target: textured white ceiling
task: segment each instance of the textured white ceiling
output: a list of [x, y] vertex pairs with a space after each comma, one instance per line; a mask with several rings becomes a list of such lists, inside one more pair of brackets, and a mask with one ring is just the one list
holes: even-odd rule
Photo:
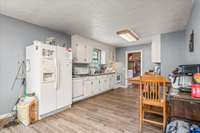
[[190, 16], [192, 7], [192, 0], [0, 0], [0, 13], [9, 16], [28, 22], [60, 31], [72, 34], [77, 34], [97, 40], [105, 43], [114, 45], [119, 46], [123, 46], [128, 45], [128, 43], [116, 35], [116, 32], [122, 29], [127, 28], [132, 29], [138, 33], [142, 38], [147, 38], [153, 35], [161, 33], [165, 33], [184, 29]]

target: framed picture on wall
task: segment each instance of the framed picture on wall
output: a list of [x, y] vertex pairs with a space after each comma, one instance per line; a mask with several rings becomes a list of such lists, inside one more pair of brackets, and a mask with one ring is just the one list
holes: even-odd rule
[[190, 33], [189, 46], [189, 52], [193, 52], [194, 50], [194, 31], [192, 31], [191, 35]]

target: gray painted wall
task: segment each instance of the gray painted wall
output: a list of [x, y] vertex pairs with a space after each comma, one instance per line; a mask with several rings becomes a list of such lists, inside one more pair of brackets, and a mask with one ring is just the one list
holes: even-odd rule
[[126, 47], [121, 47], [116, 49], [116, 61], [121, 63], [122, 64], [124, 68], [122, 70], [122, 85], [125, 85], [125, 69], [126, 71], [125, 66], [126, 61], [125, 59], [125, 55], [127, 51], [142, 50], [143, 54], [142, 57], [143, 55], [143, 60], [142, 58], [143, 62], [142, 61], [143, 65], [143, 74], [145, 71], [149, 71], [148, 70], [153, 68], [153, 65], [151, 61], [151, 44], [146, 44], [142, 45], [138, 45]]
[[[161, 74], [165, 76], [169, 76], [167, 75], [171, 73], [172, 69], [173, 71], [178, 65], [182, 64], [185, 64], [186, 61], [185, 56], [185, 46], [184, 48], [185, 42], [185, 31], [179, 31], [177, 32], [176, 32], [161, 34]], [[140, 50], [141, 48], [143, 51], [143, 72], [145, 72], [149, 70], [149, 69], [153, 69], [153, 64], [151, 58], [151, 45], [149, 44], [146, 44], [142, 45], [138, 45], [134, 46], [117, 48], [116, 51], [116, 61], [121, 63], [125, 67], [125, 55], [126, 51]], [[125, 85], [125, 68], [122, 71], [122, 85]]]
[[[198, 64], [196, 63], [200, 64], [200, 0], [194, 0], [193, 3], [194, 1], [193, 5], [192, 14], [188, 24], [186, 28], [185, 37], [185, 54], [186, 62], [189, 64]], [[194, 52], [189, 52], [189, 47], [188, 49], [189, 42], [189, 38], [192, 31], [193, 29], [194, 31]]]
[[[185, 31], [181, 31], [169, 33], [161, 34], [161, 74], [165, 76], [168, 76], [174, 68], [175, 69], [178, 65], [183, 64], [200, 64], [200, 0], [194, 0], [192, 12], [191, 17], [189, 21]], [[125, 65], [125, 51], [134, 50], [140, 49], [141, 48], [145, 48], [144, 57], [145, 59], [143, 60], [144, 68], [146, 70], [143, 70], [144, 72], [149, 69], [151, 69], [152, 65], [150, 60], [151, 54], [151, 50], [149, 46], [148, 45], [144, 45], [142, 46], [133, 46], [125, 48], [117, 48], [116, 53], [116, 55], [117, 61], [121, 62]], [[194, 52], [189, 52], [189, 47], [188, 49], [189, 41], [189, 37], [192, 31], [193, 29], [194, 31]], [[123, 74], [123, 86], [125, 82], [124, 76]], [[148, 55], [147, 58], [145, 55]]]
[[[193, 7], [192, 11], [191, 18], [190, 18], [185, 31], [181, 31], [177, 32], [162, 34], [161, 37], [161, 73], [166, 76], [176, 67], [181, 64], [200, 64], [200, 0], [194, 0]], [[189, 38], [192, 31], [193, 29], [194, 31], [194, 52], [189, 52]]]
[[17, 99], [19, 92], [20, 92], [19, 87], [20, 82], [18, 81], [14, 89], [15, 90], [11, 90], [11, 86], [17, 72], [18, 63], [17, 63], [20, 58], [20, 60], [24, 59], [25, 55], [25, 47], [32, 44], [32, 41], [35, 40], [45, 41], [47, 37], [54, 36], [57, 40], [59, 44], [64, 44], [65, 42], [66, 46], [70, 46], [71, 37], [70, 36], [63, 33], [58, 32], [54, 31], [31, 24], [8, 17], [0, 14], [0, 115], [10, 112]]
[[185, 38], [185, 32], [183, 31], [178, 31], [180, 32], [175, 32], [163, 34], [161, 34], [161, 74], [165, 76], [168, 76], [177, 66], [181, 64], [185, 64], [185, 49], [184, 44], [185, 46], [185, 41], [184, 36]]

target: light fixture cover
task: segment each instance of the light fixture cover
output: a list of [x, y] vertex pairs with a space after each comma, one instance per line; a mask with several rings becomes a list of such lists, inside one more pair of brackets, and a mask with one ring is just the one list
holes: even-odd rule
[[139, 40], [140, 38], [136, 33], [127, 29], [119, 31], [118, 30], [117, 35], [118, 35], [129, 42], [131, 42]]

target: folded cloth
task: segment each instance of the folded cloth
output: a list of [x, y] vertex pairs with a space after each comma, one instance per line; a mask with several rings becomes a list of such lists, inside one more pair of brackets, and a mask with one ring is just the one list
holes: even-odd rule
[[175, 120], [171, 122], [167, 125], [166, 133], [189, 133], [190, 131], [190, 123], [183, 121], [179, 120]]

